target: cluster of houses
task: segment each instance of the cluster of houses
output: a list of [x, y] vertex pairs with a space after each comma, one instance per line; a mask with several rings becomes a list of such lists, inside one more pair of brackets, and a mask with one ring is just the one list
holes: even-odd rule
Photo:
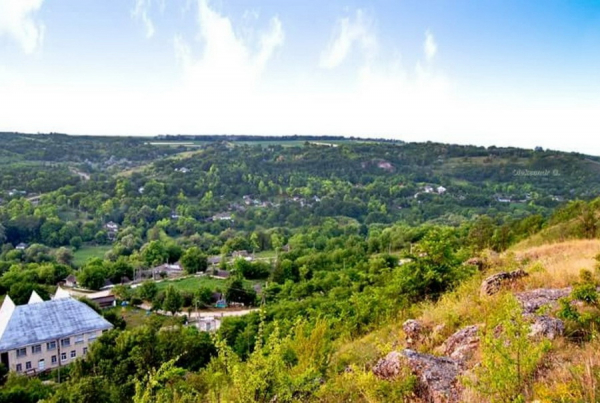
[[415, 192], [414, 198], [419, 198], [417, 197], [421, 194], [435, 194], [442, 195], [446, 193], [447, 189], [441, 185], [436, 187], [429, 185], [425, 185], [421, 190], [416, 193]]

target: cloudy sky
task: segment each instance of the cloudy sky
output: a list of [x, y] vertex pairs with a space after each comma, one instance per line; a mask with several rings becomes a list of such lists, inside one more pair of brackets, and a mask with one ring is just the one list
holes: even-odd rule
[[583, 151], [600, 155], [600, 5], [597, 1], [449, 0], [317, 0], [0, 0], [0, 131], [47, 132], [52, 131], [80, 134], [156, 135], [165, 133], [214, 134], [332, 134], [485, 145], [509, 145]]

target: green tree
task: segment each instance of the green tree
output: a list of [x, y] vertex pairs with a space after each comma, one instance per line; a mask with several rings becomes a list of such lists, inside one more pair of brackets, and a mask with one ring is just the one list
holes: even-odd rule
[[205, 272], [208, 266], [207, 258], [198, 247], [190, 247], [182, 256], [180, 261], [184, 268], [187, 273], [192, 274], [199, 272]]
[[57, 264], [58, 263], [65, 265], [71, 265], [74, 257], [72, 252], [68, 248], [62, 247], [58, 248], [54, 253]]
[[186, 373], [185, 369], [176, 367], [174, 363], [178, 360], [176, 358], [162, 364], [158, 370], [151, 369], [145, 377], [135, 383], [135, 394], [133, 397], [133, 403], [194, 403], [202, 400], [195, 390], [190, 386], [185, 377]]
[[165, 290], [165, 297], [163, 302], [162, 307], [164, 311], [170, 312], [174, 315], [181, 310], [183, 303], [183, 298], [179, 290], [175, 286], [171, 285]]
[[527, 385], [532, 379], [533, 375], [545, 354], [550, 348], [549, 340], [539, 341], [533, 340], [529, 337], [530, 325], [523, 316], [521, 308], [517, 300], [511, 295], [506, 295], [495, 308], [493, 314], [488, 320], [482, 332], [481, 357], [482, 355], [481, 366], [476, 369], [478, 381], [474, 386], [482, 394], [489, 397], [492, 402], [508, 402], [519, 401], [524, 398], [523, 394]]
[[104, 266], [101, 260], [99, 261], [92, 260], [81, 269], [78, 271], [76, 275], [78, 283], [82, 285], [83, 287], [94, 290], [98, 290], [103, 287], [105, 282], [107, 278], [107, 271]]
[[158, 287], [157, 287], [156, 283], [150, 280], [145, 280], [136, 290], [139, 297], [140, 298], [146, 301], [152, 301], [155, 297], [158, 291]]
[[225, 291], [225, 297], [228, 302], [233, 302], [242, 303], [245, 305], [254, 305], [256, 301], [256, 291], [245, 288], [243, 280], [239, 277], [235, 277], [230, 279]]
[[80, 236], [76, 236], [70, 239], [70, 246], [73, 247], [74, 250], [79, 250], [81, 247], [83, 243], [83, 241], [81, 237]]
[[0, 245], [6, 242], [6, 230], [4, 226], [0, 223]]
[[213, 291], [209, 288], [205, 286], [201, 286], [194, 294], [194, 306], [209, 307], [212, 301], [212, 299]]
[[482, 250], [491, 246], [492, 236], [493, 238], [495, 225], [493, 221], [488, 215], [483, 215], [479, 217], [471, 227], [469, 231], [467, 239], [469, 244], [477, 251]]
[[156, 266], [161, 264], [167, 262], [169, 255], [164, 245], [161, 241], [155, 240], [145, 244], [141, 251], [142, 257], [148, 266]]

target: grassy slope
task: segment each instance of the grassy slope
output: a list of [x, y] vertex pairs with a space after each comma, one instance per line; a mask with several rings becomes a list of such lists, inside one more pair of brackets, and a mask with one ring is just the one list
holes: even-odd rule
[[[397, 319], [390, 324], [375, 331], [360, 339], [340, 341], [330, 365], [332, 373], [342, 372], [348, 365], [366, 372], [380, 358], [393, 349], [402, 348], [407, 341], [401, 326], [406, 319], [415, 318], [421, 321], [430, 329], [438, 329], [428, 334], [425, 340], [415, 348], [421, 351], [440, 355], [439, 348], [446, 338], [465, 326], [483, 323], [496, 310], [500, 295], [489, 297], [481, 297], [479, 289], [482, 280], [495, 272], [522, 267], [530, 274], [504, 292], [514, 292], [539, 288], [558, 288], [574, 285], [582, 268], [594, 271], [596, 262], [594, 258], [600, 251], [600, 239], [590, 240], [571, 240], [530, 247], [522, 243], [499, 256], [492, 255], [490, 259], [492, 267], [484, 273], [479, 273], [459, 286], [455, 291], [446, 294], [438, 301], [418, 304], [408, 311], [400, 313]], [[560, 338], [553, 342], [553, 348], [544, 361], [545, 366], [539, 373], [531, 388], [532, 397], [542, 401], [600, 401], [599, 379], [600, 375], [600, 340], [579, 345]], [[468, 391], [465, 397], [467, 402], [486, 402], [483, 398]]]
[[99, 245], [95, 246], [89, 245], [84, 245], [78, 250], [74, 252], [74, 257], [73, 262], [75, 266], [80, 267], [87, 262], [90, 258], [104, 258], [105, 253], [111, 249], [111, 245]]

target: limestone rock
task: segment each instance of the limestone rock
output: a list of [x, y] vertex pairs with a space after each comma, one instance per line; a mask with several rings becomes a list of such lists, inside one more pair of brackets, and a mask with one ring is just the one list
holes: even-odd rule
[[493, 275], [487, 278], [483, 281], [480, 289], [481, 295], [485, 295], [489, 296], [495, 294], [499, 291], [503, 284], [507, 282], [511, 282], [528, 275], [523, 269], [519, 269], [509, 272], [501, 272]]
[[401, 353], [397, 351], [392, 351], [384, 358], [379, 360], [376, 364], [372, 369], [372, 372], [378, 377], [385, 380], [391, 380], [397, 377], [400, 373], [402, 365], [401, 361], [402, 357]]
[[484, 259], [477, 257], [472, 257], [464, 262], [465, 265], [468, 265], [477, 267], [479, 271], [483, 271], [486, 267], [486, 263]]
[[478, 349], [480, 340], [479, 335], [479, 325], [472, 325], [461, 329], [449, 337], [442, 346], [443, 354], [451, 358], [461, 362], [467, 361], [473, 356], [474, 352]]
[[462, 370], [458, 362], [452, 359], [445, 357], [437, 357], [432, 355], [419, 353], [412, 350], [406, 349], [403, 354], [412, 373], [417, 377], [418, 383], [416, 394], [422, 399], [427, 402], [438, 403], [449, 403], [460, 402], [463, 389], [459, 382], [458, 377]]
[[413, 319], [409, 319], [403, 323], [402, 327], [406, 335], [407, 339], [407, 345], [411, 345], [420, 339], [423, 329], [423, 325], [418, 321]]
[[461, 373], [462, 369], [459, 362], [450, 358], [444, 357], [437, 357], [432, 355], [419, 353], [413, 350], [406, 349], [400, 352], [393, 351], [377, 363], [373, 369], [373, 373], [380, 378], [388, 380], [393, 379], [399, 375], [403, 366], [407, 366], [417, 379], [417, 388], [416, 393], [418, 397], [427, 402], [436, 403], [451, 403], [460, 402], [463, 389], [459, 382], [458, 377]]
[[563, 322], [559, 319], [553, 318], [546, 315], [542, 315], [540, 316], [536, 316], [534, 322], [531, 326], [531, 331], [529, 334], [530, 337], [544, 337], [550, 339], [554, 339], [564, 334], [565, 327]]
[[572, 289], [570, 286], [566, 288], [556, 289], [537, 289], [515, 294], [515, 296], [522, 306], [524, 314], [535, 314], [540, 307], [547, 305], [554, 305], [561, 298], [566, 297], [571, 293]]

